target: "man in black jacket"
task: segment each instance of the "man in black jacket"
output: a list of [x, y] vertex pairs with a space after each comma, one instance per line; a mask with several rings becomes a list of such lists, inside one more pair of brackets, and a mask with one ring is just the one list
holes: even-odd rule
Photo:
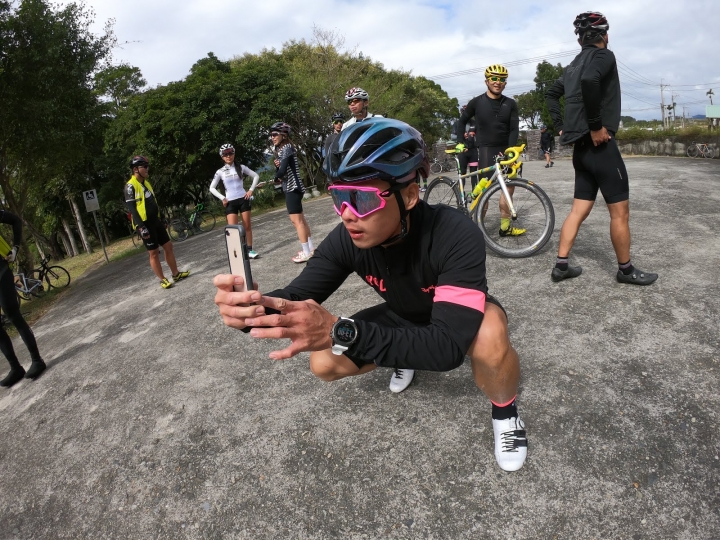
[[553, 137], [548, 131], [545, 125], [540, 125], [541, 133], [541, 150], [543, 153], [546, 160], [546, 168], [552, 167], [555, 163], [551, 159], [551, 154], [553, 141]]
[[[617, 282], [648, 286], [658, 278], [657, 274], [642, 271], [632, 266], [630, 254], [629, 205], [629, 187], [627, 171], [614, 138], [620, 122], [621, 100], [619, 79], [616, 61], [613, 53], [607, 49], [609, 24], [604, 16], [597, 12], [585, 12], [576, 17], [574, 24], [582, 50], [565, 69], [562, 75], [546, 93], [546, 100], [554, 123], [559, 132], [561, 144], [574, 144], [573, 161], [575, 172], [575, 188], [572, 208], [562, 227], [556, 264], [551, 273], [554, 282], [579, 276], [583, 268], [568, 266], [568, 258], [580, 226], [592, 210], [598, 190], [603, 194], [611, 218], [610, 229], [611, 240], [618, 260]], [[565, 97], [565, 116], [563, 121], [559, 99]]]

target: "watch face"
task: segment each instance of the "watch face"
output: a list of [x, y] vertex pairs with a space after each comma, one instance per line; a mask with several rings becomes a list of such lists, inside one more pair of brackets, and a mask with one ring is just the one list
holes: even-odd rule
[[342, 344], [348, 343], [352, 343], [356, 336], [357, 332], [354, 324], [348, 321], [342, 320], [335, 326], [335, 334], [336, 340]]

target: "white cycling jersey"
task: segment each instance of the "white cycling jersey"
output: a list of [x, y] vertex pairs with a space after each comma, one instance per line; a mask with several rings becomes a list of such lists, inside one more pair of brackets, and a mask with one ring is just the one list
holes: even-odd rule
[[[243, 176], [247, 175], [252, 177], [252, 184], [249, 191], [254, 191], [259, 181], [259, 175], [254, 171], [243, 165], [239, 165], [241, 173], [239, 175], [235, 164], [226, 165], [225, 165], [217, 171], [210, 186], [210, 192], [221, 201], [226, 198], [230, 201], [239, 199], [245, 196], [246, 192], [243, 185]], [[215, 188], [221, 180], [225, 189], [225, 195], [222, 194]]]
[[[357, 119], [353, 116], [352, 118], [343, 124], [341, 132], [343, 130], [344, 130], [351, 125], [357, 122]], [[373, 114], [368, 112], [366, 116], [363, 120], [368, 118], [377, 117], [381, 118], [384, 116], [377, 114]]]

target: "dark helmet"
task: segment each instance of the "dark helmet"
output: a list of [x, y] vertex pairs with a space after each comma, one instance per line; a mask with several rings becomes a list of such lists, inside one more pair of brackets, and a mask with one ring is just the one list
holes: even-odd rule
[[331, 180], [351, 183], [376, 178], [387, 181], [392, 184], [410, 181], [414, 178], [406, 178], [414, 171], [419, 171], [426, 179], [429, 175], [429, 164], [426, 147], [421, 135], [416, 129], [401, 121], [387, 118], [374, 117], [353, 124], [344, 130], [333, 142], [323, 165], [324, 172]]
[[336, 113], [332, 115], [332, 122], [334, 123], [338, 121], [345, 121], [345, 117], [343, 113], [339, 112], [336, 112]]
[[130, 162], [130, 166], [131, 170], [137, 167], [143, 166], [148, 167], [149, 163], [148, 159], [144, 156], [140, 155], [137, 155], [132, 158]]
[[289, 136], [291, 129], [290, 125], [284, 122], [276, 122], [270, 127], [270, 131], [273, 132], [278, 132]]
[[460, 108], [460, 112], [462, 113], [466, 111], [467, 107], [467, 105], [462, 105]]
[[605, 35], [609, 29], [609, 24], [605, 16], [599, 12], [592, 12], [588, 11], [580, 14], [575, 19], [574, 23], [575, 30], [574, 32], [581, 37], [588, 32], [592, 32], [597, 35]]

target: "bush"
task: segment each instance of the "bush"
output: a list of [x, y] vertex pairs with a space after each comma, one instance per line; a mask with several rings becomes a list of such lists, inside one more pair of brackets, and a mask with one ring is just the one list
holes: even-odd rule
[[701, 139], [709, 135], [706, 127], [698, 125], [693, 125], [683, 129], [679, 128], [673, 128], [665, 130], [649, 130], [638, 127], [632, 127], [620, 130], [616, 134], [616, 140], [621, 141], [648, 140], [663, 141], [670, 137], [687, 137]]

